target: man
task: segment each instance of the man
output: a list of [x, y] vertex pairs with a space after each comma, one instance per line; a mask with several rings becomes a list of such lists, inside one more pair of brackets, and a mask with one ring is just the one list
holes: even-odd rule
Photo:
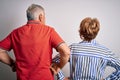
[[52, 63], [52, 49], [55, 48], [60, 54], [60, 63], [58, 64], [53, 64], [57, 66], [56, 67], [55, 70], [59, 72], [59, 69], [63, 67], [67, 62], [69, 58], [70, 51], [67, 45], [52, 27], [45, 25], [45, 15], [44, 8], [39, 5], [33, 4], [30, 6], [29, 6], [26, 12], [27, 12], [27, 17], [28, 21], [27, 24], [24, 25], [12, 31], [6, 38], [1, 41], [0, 42], [0, 58], [1, 62], [2, 62], [9, 65], [14, 69], [14, 60], [12, 59], [8, 56], [6, 51], [11, 51], [9, 50], [13, 49], [15, 55], [16, 61], [15, 62], [17, 76], [17, 80], [54, 80], [53, 75], [51, 72], [50, 67]]

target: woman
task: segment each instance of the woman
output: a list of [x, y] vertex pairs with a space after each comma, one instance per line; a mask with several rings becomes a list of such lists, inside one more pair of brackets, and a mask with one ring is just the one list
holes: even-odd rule
[[[95, 18], [91, 19], [93, 18], [88, 17], [84, 19], [83, 19], [80, 25], [80, 27], [79, 31], [80, 37], [82, 40], [82, 41], [78, 43], [74, 43], [70, 45], [71, 54], [70, 59], [70, 80], [103, 80], [104, 73], [106, 66], [110, 66], [116, 69], [116, 71], [114, 72], [105, 79], [106, 80], [120, 80], [120, 60], [119, 60], [112, 56], [114, 56], [114, 55], [111, 50], [110, 50], [104, 46], [98, 43], [97, 43], [95, 39], [100, 29], [100, 25], [99, 21]], [[60, 77], [58, 72], [57, 76]]]

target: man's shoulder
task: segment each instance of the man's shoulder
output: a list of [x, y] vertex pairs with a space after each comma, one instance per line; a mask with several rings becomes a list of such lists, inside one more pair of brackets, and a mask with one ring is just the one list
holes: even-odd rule
[[20, 29], [25, 28], [26, 24], [22, 25], [21, 25], [13, 29], [13, 31], [19, 30]]
[[54, 27], [48, 25], [44, 25], [44, 27], [49, 29], [54, 30]]

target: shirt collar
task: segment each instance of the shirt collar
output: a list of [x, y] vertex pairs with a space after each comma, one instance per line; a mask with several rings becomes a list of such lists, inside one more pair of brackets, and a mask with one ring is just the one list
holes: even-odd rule
[[40, 24], [42, 22], [39, 21], [31, 20], [26, 23], [28, 24]]
[[89, 41], [91, 42], [85, 41], [80, 42], [80, 44], [90, 44], [94, 45], [98, 43], [97, 42], [94, 38], [93, 40]]

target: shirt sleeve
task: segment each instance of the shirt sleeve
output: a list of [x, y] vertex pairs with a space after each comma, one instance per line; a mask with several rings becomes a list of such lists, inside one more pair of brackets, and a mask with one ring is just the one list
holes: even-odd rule
[[13, 48], [12, 47], [11, 41], [12, 43], [11, 38], [11, 34], [9, 34], [6, 38], [0, 41], [0, 48], [4, 49], [8, 51], [9, 51]]
[[110, 57], [110, 59], [107, 64], [107, 65], [112, 67], [116, 69], [116, 71], [109, 75], [105, 80], [120, 80], [120, 60], [119, 59], [114, 57]]
[[59, 35], [53, 28], [51, 34], [50, 39], [51, 43], [54, 48], [57, 48], [60, 44], [64, 42], [63, 40]]
[[57, 80], [64, 80], [65, 78], [64, 74], [63, 74], [62, 70], [60, 70], [57, 75]]

